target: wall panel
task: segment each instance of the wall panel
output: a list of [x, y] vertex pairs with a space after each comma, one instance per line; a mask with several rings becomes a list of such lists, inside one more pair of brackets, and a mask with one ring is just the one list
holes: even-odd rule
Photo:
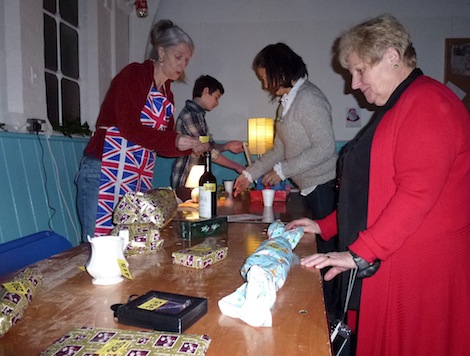
[[[80, 228], [76, 208], [76, 188], [74, 180], [88, 138], [70, 138], [62, 136], [53, 136], [47, 139], [42, 135], [0, 132], [0, 244], [28, 235], [46, 230], [51, 230], [67, 238], [74, 246], [80, 244]], [[173, 159], [158, 157], [155, 169], [154, 187], [169, 186]], [[226, 179], [234, 179], [238, 176], [236, 172], [214, 164], [213, 169], [219, 183]], [[242, 164], [247, 164], [244, 155], [225, 152], [228, 157]], [[337, 142], [337, 149], [340, 149], [344, 142]]]
[[74, 246], [80, 242], [80, 228], [75, 206], [76, 194], [74, 180], [84, 148], [89, 139], [85, 138], [70, 138], [62, 136], [52, 136], [48, 139], [43, 135], [12, 133], [1, 132], [0, 137], [0, 194], [1, 198], [0, 209], [0, 243], [11, 241], [30, 234], [45, 230], [52, 230], [68, 239]]

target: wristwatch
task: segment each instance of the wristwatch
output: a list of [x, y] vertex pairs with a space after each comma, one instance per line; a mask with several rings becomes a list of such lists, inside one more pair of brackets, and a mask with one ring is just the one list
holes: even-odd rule
[[375, 274], [379, 268], [380, 266], [381, 261], [377, 259], [372, 263], [370, 263], [359, 256], [353, 252], [354, 251], [349, 250], [358, 269], [357, 272], [357, 278], [362, 278], [369, 277]]

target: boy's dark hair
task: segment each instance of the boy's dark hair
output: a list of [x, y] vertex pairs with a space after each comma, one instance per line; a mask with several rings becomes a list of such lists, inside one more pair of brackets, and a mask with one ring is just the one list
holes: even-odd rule
[[222, 96], [223, 93], [224, 95], [224, 89], [222, 85], [219, 81], [212, 77], [208, 75], [201, 75], [195, 82], [193, 90], [193, 98], [201, 97], [204, 89], [206, 86], [209, 90], [209, 94], [211, 94], [217, 90], [219, 90]]
[[283, 43], [278, 43], [269, 45], [262, 49], [255, 57], [253, 61], [252, 68], [256, 72], [259, 67], [266, 69], [267, 88], [273, 100], [276, 98], [275, 92], [282, 86], [287, 88], [292, 86], [292, 82], [309, 75], [305, 64], [301, 57], [294, 52], [290, 47]]

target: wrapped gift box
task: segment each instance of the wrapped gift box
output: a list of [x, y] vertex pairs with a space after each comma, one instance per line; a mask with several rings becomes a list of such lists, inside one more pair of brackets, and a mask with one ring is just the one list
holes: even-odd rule
[[210, 337], [206, 335], [187, 334], [183, 334], [168, 332], [154, 332], [102, 328], [78, 327], [71, 330], [41, 353], [41, 356], [47, 356], [70, 355], [78, 356], [91, 355], [105, 355], [109, 356], [130, 355], [195, 355], [202, 356], [206, 353], [211, 341]]
[[215, 243], [201, 243], [189, 248], [186, 248], [172, 253], [173, 263], [192, 268], [198, 269], [202, 269], [210, 266], [226, 258], [228, 251], [228, 247]]
[[163, 240], [160, 235], [160, 231], [173, 219], [177, 212], [178, 207], [175, 192], [168, 188], [160, 188], [142, 192], [129, 192], [124, 195], [115, 208], [113, 216], [113, 222], [115, 226], [111, 232], [111, 235], [119, 235], [120, 230], [129, 230], [129, 243], [125, 251], [126, 255], [150, 254], [155, 253], [163, 246]]
[[156, 228], [153, 224], [132, 224], [128, 225], [116, 225], [110, 234], [117, 237], [120, 231], [127, 230], [129, 231], [129, 243], [126, 248], [125, 253], [127, 255], [150, 254], [154, 254], [162, 248], [164, 241], [160, 234], [160, 229]]
[[160, 229], [164, 227], [173, 219], [177, 212], [178, 206], [175, 193], [172, 189], [165, 188], [151, 190], [144, 192], [129, 192], [124, 195], [119, 202], [114, 211], [113, 220], [114, 224], [119, 225], [142, 224], [153, 224], [155, 228]]

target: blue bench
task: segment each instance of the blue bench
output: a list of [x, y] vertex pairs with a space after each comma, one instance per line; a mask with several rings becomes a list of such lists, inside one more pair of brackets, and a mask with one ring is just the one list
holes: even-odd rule
[[71, 244], [66, 238], [51, 231], [43, 231], [30, 235], [26, 236], [16, 240], [0, 244], [0, 276], [12, 272], [19, 270], [31, 264], [66, 250], [72, 248]]

